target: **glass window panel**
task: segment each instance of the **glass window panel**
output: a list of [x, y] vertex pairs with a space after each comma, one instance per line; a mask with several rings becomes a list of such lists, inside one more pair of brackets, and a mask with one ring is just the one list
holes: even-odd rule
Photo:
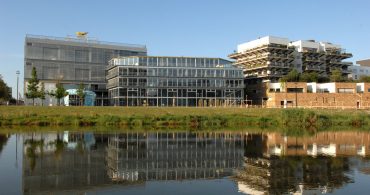
[[45, 48], [47, 47], [43, 48], [43, 58], [47, 60], [57, 60], [58, 58], [58, 48]]

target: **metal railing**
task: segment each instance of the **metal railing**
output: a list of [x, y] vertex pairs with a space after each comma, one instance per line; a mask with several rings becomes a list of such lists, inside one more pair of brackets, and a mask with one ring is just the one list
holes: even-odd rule
[[26, 37], [27, 38], [45, 39], [49, 40], [62, 41], [69, 41], [79, 43], [98, 44], [102, 44], [106, 45], [117, 46], [129, 47], [142, 49], [146, 50], [146, 46], [144, 45], [137, 44], [119, 43], [114, 42], [100, 41], [96, 39], [90, 38], [84, 38], [66, 37], [55, 37], [51, 36], [37, 35], [27, 34]]

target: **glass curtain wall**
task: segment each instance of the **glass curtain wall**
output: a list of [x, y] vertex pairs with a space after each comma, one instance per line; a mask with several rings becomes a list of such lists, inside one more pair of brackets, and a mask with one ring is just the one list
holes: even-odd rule
[[107, 72], [108, 88], [111, 105], [120, 106], [202, 106], [225, 106], [240, 105], [243, 101], [243, 74], [242, 69], [235, 67], [229, 61], [217, 58], [198, 58], [176, 57], [131, 57], [115, 58], [110, 61]]
[[26, 83], [31, 77], [32, 68], [35, 67], [40, 81], [46, 83], [55, 83], [59, 81], [64, 84], [67, 89], [78, 88], [79, 83], [84, 83], [88, 89], [95, 92], [97, 96], [95, 105], [99, 106], [109, 104], [105, 73], [107, 64], [109, 60], [115, 57], [136, 55], [137, 56], [146, 55], [146, 46], [117, 43], [110, 43], [106, 42], [72, 38], [63, 38], [43, 36], [33, 35], [27, 35], [25, 42], [25, 53], [24, 78]]

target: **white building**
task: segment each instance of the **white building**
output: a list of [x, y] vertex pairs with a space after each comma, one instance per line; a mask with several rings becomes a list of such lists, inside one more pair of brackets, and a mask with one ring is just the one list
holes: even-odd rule
[[229, 57], [236, 60], [235, 64], [242, 66], [244, 69], [244, 73], [247, 80], [255, 80], [266, 81], [268, 80], [274, 82], [295, 68], [299, 72], [315, 72], [323, 76], [331, 75], [332, 70], [339, 69], [345, 77], [351, 72], [348, 68], [353, 63], [343, 61], [344, 59], [351, 58], [352, 54], [346, 52], [341, 46], [327, 42], [317, 42], [313, 40], [300, 40], [292, 42], [286, 38], [267, 36], [255, 40], [238, 45], [235, 53], [229, 55]]
[[362, 76], [370, 76], [370, 59], [365, 60], [357, 61], [356, 60], [356, 65], [350, 66], [349, 68], [351, 71], [351, 75], [350, 73], [349, 77], [355, 80], [359, 80]]

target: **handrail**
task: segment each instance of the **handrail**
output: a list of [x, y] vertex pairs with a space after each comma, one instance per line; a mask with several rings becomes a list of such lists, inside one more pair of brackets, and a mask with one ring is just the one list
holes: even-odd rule
[[146, 47], [147, 46], [138, 44], [120, 43], [103, 41], [98, 41], [97, 39], [93, 39], [89, 38], [83, 39], [71, 37], [55, 37], [51, 36], [37, 35], [28, 34], [27, 33], [26, 38], [31, 38], [44, 39], [60, 41], [70, 41], [79, 43], [98, 44], [102, 44], [116, 46], [133, 47], [142, 49], [146, 49]]

